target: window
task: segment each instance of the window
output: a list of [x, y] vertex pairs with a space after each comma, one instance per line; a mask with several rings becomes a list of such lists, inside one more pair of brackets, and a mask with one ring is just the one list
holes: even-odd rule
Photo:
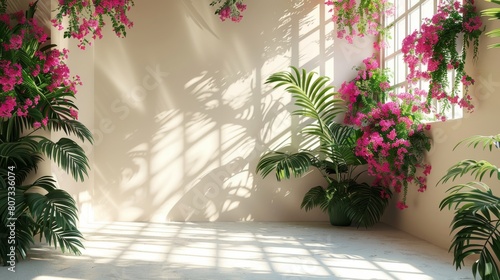
[[[384, 26], [390, 26], [389, 33], [391, 39], [388, 39], [388, 47], [383, 50], [381, 55], [382, 59], [382, 65], [386, 68], [390, 69], [393, 74], [392, 84], [395, 88], [396, 93], [404, 92], [408, 90], [406, 79], [408, 74], [408, 70], [403, 60], [403, 55], [401, 50], [403, 39], [414, 31], [419, 30], [422, 23], [425, 18], [431, 18], [437, 11], [438, 0], [411, 0], [401, 1], [395, 1], [395, 11], [393, 15], [384, 19]], [[463, 115], [463, 111], [459, 106], [454, 106], [445, 112], [447, 119], [461, 118]], [[423, 90], [427, 90], [429, 86], [428, 82], [422, 81], [417, 86]], [[449, 77], [450, 85], [452, 84], [454, 73], [450, 70]], [[425, 118], [429, 121], [435, 120], [434, 115], [429, 115]], [[437, 107], [439, 105], [433, 104]]]

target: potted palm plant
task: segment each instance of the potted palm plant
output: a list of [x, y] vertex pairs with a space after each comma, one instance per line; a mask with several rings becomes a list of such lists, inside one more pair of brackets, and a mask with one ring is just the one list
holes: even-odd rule
[[276, 150], [265, 153], [260, 159], [257, 166], [257, 171], [264, 177], [275, 171], [277, 181], [294, 177], [302, 176], [312, 168], [319, 170], [325, 180], [326, 186], [316, 186], [310, 189], [304, 196], [301, 207], [307, 211], [316, 207], [329, 214], [331, 225], [347, 226], [353, 223], [367, 227], [378, 222], [386, 207], [391, 193], [387, 188], [356, 182], [361, 172], [356, 172], [356, 168], [366, 163], [363, 159], [355, 155], [356, 140], [360, 132], [355, 128], [337, 123], [334, 119], [347, 110], [342, 100], [337, 98], [332, 86], [327, 86], [329, 79], [323, 76], [316, 77], [314, 72], [307, 73], [305, 69], [301, 71], [291, 66], [292, 71], [279, 72], [270, 76], [265, 83], [275, 83], [275, 88], [282, 87], [293, 96], [298, 107], [292, 114], [309, 118], [313, 121], [302, 130], [302, 134], [309, 139], [304, 143], [316, 143], [317, 145], [307, 145], [292, 153]]
[[[494, 195], [489, 186], [481, 180], [486, 175], [500, 180], [500, 167], [484, 160], [467, 159], [454, 164], [440, 180], [438, 184], [454, 180], [465, 175], [473, 176], [476, 181], [458, 184], [448, 189], [449, 195], [442, 200], [439, 206], [441, 210], [446, 208], [454, 210], [454, 216], [451, 226], [451, 230], [454, 235], [450, 249], [454, 255], [454, 263], [457, 269], [461, 268], [466, 258], [473, 256], [476, 260], [472, 267], [474, 278], [478, 274], [483, 279], [500, 279], [500, 270], [498, 264], [500, 257], [500, 197]], [[492, 151], [493, 147], [500, 148], [500, 134], [493, 136], [474, 136], [461, 142], [457, 146], [463, 143], [473, 147], [482, 146]]]

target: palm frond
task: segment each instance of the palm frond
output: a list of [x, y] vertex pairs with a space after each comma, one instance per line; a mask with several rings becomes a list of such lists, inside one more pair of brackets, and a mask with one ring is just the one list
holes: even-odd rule
[[363, 159], [355, 155], [354, 149], [343, 145], [333, 144], [329, 146], [321, 148], [321, 151], [327, 155], [331, 160], [331, 161], [337, 165], [348, 165], [353, 167], [362, 165], [366, 163]]
[[482, 145], [483, 150], [488, 148], [490, 152], [491, 150], [492, 152], [493, 147], [499, 148], [500, 138], [500, 134], [492, 136], [488, 136], [478, 135], [470, 137], [459, 142], [454, 148], [454, 150], [460, 145], [464, 144], [468, 147], [472, 147], [475, 148], [480, 145]]
[[320, 207], [322, 211], [326, 211], [327, 208], [329, 204], [331, 196], [330, 198], [327, 193], [327, 192], [324, 188], [320, 186], [317, 186], [312, 188], [305, 194], [301, 204], [301, 208], [305, 209], [305, 211], [307, 211], [311, 210], [311, 209], [319, 206]]
[[454, 181], [457, 177], [461, 177], [467, 174], [473, 175], [476, 180], [478, 179], [481, 180], [483, 179], [484, 175], [489, 174], [490, 177], [496, 176], [500, 181], [500, 169], [496, 166], [484, 160], [466, 159], [468, 160], [463, 160], [457, 163], [448, 169], [446, 174], [439, 180], [437, 184], [446, 183], [450, 180]]
[[[34, 222], [29, 215], [24, 214], [16, 218], [15, 225], [15, 235], [16, 239], [15, 248], [16, 254], [25, 260], [27, 253], [30, 248], [34, 243], [33, 233], [34, 229]], [[11, 228], [6, 227], [7, 223], [0, 223], [0, 262], [7, 266], [7, 262], [9, 259], [8, 255], [11, 251], [11, 246], [14, 244], [10, 244], [8, 240], [8, 236]]]
[[314, 72], [307, 73], [305, 69], [300, 70], [291, 66], [292, 71], [285, 71], [276, 73], [270, 76], [265, 82], [275, 84], [274, 88], [282, 87], [294, 97], [295, 103], [298, 107], [292, 114], [308, 117], [320, 123], [316, 128], [323, 134], [327, 131], [327, 127], [338, 115], [346, 110], [342, 100], [336, 97], [333, 86], [326, 85], [329, 81], [328, 77], [322, 76], [316, 77]]
[[82, 234], [76, 227], [72, 228], [61, 228], [57, 223], [53, 221], [52, 224], [48, 223], [44, 220], [44, 224], [39, 227], [35, 232], [35, 234], [40, 234], [40, 241], [45, 239], [49, 245], [54, 245], [55, 248], [59, 247], [63, 253], [70, 252], [76, 255], [80, 255], [81, 253], [80, 248], [84, 248], [82, 241], [84, 238]]
[[500, 37], [500, 29], [495, 29], [497, 30], [493, 30], [485, 33], [485, 35], [492, 38], [499, 37]]
[[48, 121], [48, 129], [56, 132], [62, 130], [67, 135], [74, 135], [82, 141], [88, 140], [92, 145], [93, 141], [93, 137], [91, 132], [85, 125], [80, 122], [76, 120], [65, 120], [53, 119]]
[[15, 142], [21, 138], [25, 130], [30, 126], [28, 118], [15, 116], [1, 122], [0, 123], [0, 129], [1, 133], [0, 135], [0, 139], [5, 142]]
[[87, 169], [90, 168], [87, 157], [84, 150], [74, 141], [68, 138], [61, 138], [55, 143], [44, 137], [38, 136], [39, 140], [38, 144], [40, 151], [59, 165], [62, 169], [71, 174], [76, 181], [83, 181], [88, 174]]
[[293, 176], [295, 177], [299, 177], [308, 172], [313, 163], [314, 156], [308, 152], [299, 152], [291, 154], [273, 151], [262, 156], [259, 161], [256, 168], [257, 173], [261, 173], [262, 177], [265, 177], [275, 170], [276, 174], [276, 177], [279, 182], [283, 179], [289, 179]]
[[500, 225], [500, 198], [496, 197], [488, 186], [481, 182], [467, 182], [469, 183], [456, 185], [448, 190], [449, 194], [446, 198], [442, 200], [439, 206], [442, 211], [445, 208], [454, 209], [454, 216], [451, 226], [451, 231], [454, 235], [450, 249], [454, 255], [454, 263], [457, 269], [461, 268], [464, 264], [464, 260], [470, 256], [478, 256], [478, 258], [471, 268], [474, 276], [478, 275], [483, 279], [500, 279], [499, 268], [496, 261], [500, 255], [500, 232], [498, 229]]
[[357, 138], [359, 138], [355, 135], [359, 135], [360, 130], [353, 127], [338, 123], [331, 123], [329, 127], [330, 133], [332, 138], [334, 142], [341, 145], [345, 145], [353, 147], [355, 147]]
[[[68, 250], [76, 254], [80, 252], [78, 248], [83, 248], [81, 241], [83, 238], [82, 234], [77, 230], [78, 212], [75, 200], [66, 191], [56, 188], [55, 181], [51, 176], [45, 176], [40, 178], [26, 188], [30, 192], [25, 192], [26, 205], [29, 209], [29, 213], [36, 220], [36, 226], [34, 234], [40, 234], [40, 239], [45, 238], [49, 245], [53, 244], [57, 249], [58, 245], [63, 253]], [[46, 191], [46, 193], [37, 192], [32, 190], [37, 187]]]
[[38, 223], [50, 223], [55, 222], [60, 228], [69, 228], [76, 227], [78, 214], [75, 201], [73, 199], [68, 193], [60, 189], [56, 189], [44, 194], [34, 192], [25, 194], [26, 198], [26, 202], [30, 210], [32, 216], [36, 218]]
[[34, 243], [34, 233], [33, 235], [35, 225], [34, 221], [30, 215], [23, 213], [21, 216], [17, 217], [16, 224], [16, 250], [20, 256], [24, 259], [27, 257], [27, 253], [30, 248]]
[[383, 192], [390, 197], [392, 194], [388, 188], [377, 186], [371, 186], [366, 183], [357, 183], [355, 184], [350, 184], [349, 191], [351, 199], [350, 202], [350, 207], [347, 208], [347, 214], [353, 222], [359, 226], [367, 227], [372, 226], [380, 220], [389, 202], [389, 197], [381, 197]]
[[6, 142], [0, 143], [0, 166], [19, 165], [31, 165], [34, 159], [33, 156], [37, 151], [37, 143], [33, 138], [25, 137], [15, 142]]
[[328, 156], [335, 165], [339, 166], [357, 166], [362, 165], [366, 163], [362, 158], [355, 155], [355, 148], [357, 137], [359, 130], [352, 127], [337, 123], [334, 123], [329, 126], [330, 139], [332, 140], [328, 143], [324, 142], [324, 143], [321, 147], [321, 152]]
[[490, 188], [484, 182], [467, 182], [469, 183], [455, 185], [446, 191], [451, 194], [442, 200], [439, 206], [441, 211], [445, 208], [458, 211], [461, 210], [469, 210], [475, 213], [480, 213], [489, 219], [491, 214], [500, 218], [500, 201], [498, 197], [494, 196]]
[[[481, 11], [482, 16], [490, 17], [489, 21], [490, 20], [496, 20], [500, 19], [500, 8], [489, 8]], [[498, 35], [500, 31], [500, 29], [496, 28], [498, 29], [493, 29], [493, 30], [486, 33], [486, 35], [493, 38], [498, 37]], [[488, 46], [488, 48], [496, 48], [500, 47], [500, 43], [496, 43]], [[491, 2], [496, 4], [500, 4], [500, 0], [486, 0], [484, 1]]]
[[469, 211], [458, 211], [455, 215], [452, 225], [452, 230], [456, 231], [449, 250], [455, 255], [454, 262], [457, 269], [462, 267], [466, 258], [472, 255], [479, 256], [478, 260], [473, 264], [472, 269], [475, 278], [478, 273], [482, 279], [498, 279], [498, 266], [496, 263], [494, 255], [499, 248], [498, 238], [500, 237], [497, 229], [500, 224], [498, 220], [493, 223], [485, 217]]
[[[9, 222], [9, 218], [22, 216], [26, 209], [27, 211], [27, 206], [24, 194], [27, 189], [19, 186], [15, 186], [14, 196], [12, 197], [12, 192], [9, 192], [10, 190], [6, 188], [4, 189], [0, 189], [0, 201], [4, 201], [5, 203], [0, 204], [0, 219], [1, 223], [6, 224]], [[11, 198], [15, 199], [15, 211], [12, 211], [8, 204], [9, 199], [13, 199]]]

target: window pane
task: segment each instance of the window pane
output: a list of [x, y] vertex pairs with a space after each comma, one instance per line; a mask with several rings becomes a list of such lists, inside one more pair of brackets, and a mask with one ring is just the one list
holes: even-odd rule
[[397, 0], [399, 1], [394, 1], [395, 9], [395, 14], [396, 18], [406, 13], [406, 7], [405, 2], [407, 1]]
[[419, 3], [421, 1], [419, 0], [411, 0], [410, 2], [410, 6], [413, 7]]
[[409, 28], [408, 32], [412, 33], [413, 31], [418, 30], [420, 29], [421, 23], [420, 9], [415, 9], [414, 11], [410, 13], [409, 18]]
[[395, 62], [393, 58], [389, 59], [386, 59], [385, 62], [385, 68], [390, 69], [391, 72], [394, 73], [395, 66], [394, 63]]
[[395, 51], [395, 41], [396, 43], [395, 29], [393, 25], [388, 31], [389, 38], [391, 38], [392, 39], [388, 39], [387, 44], [388, 45], [385, 51], [386, 56], [388, 56], [394, 53]]
[[396, 38], [396, 49], [399, 50], [402, 48], [402, 42], [404, 38], [405, 38], [407, 34], [406, 27], [406, 22], [403, 20], [401, 20], [397, 22], [395, 26], [397, 35]]
[[427, 0], [422, 4], [421, 9], [422, 19], [428, 18], [430, 19], [435, 14], [434, 1], [435, 0]]
[[400, 52], [395, 58], [395, 74], [394, 72], [395, 78], [395, 82], [396, 84], [403, 83], [406, 79], [406, 66], [403, 60], [403, 56]]

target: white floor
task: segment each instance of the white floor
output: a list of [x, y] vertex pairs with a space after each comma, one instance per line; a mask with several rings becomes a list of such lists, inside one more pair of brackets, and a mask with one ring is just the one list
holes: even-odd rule
[[326, 223], [249, 223], [171, 223], [165, 224], [143, 223], [125, 223], [93, 224], [81, 228], [86, 238], [83, 256], [65, 255], [45, 246], [34, 248], [29, 259], [16, 263], [16, 273], [9, 272], [5, 266], [0, 271], [0, 279], [45, 280], [118, 279], [122, 280], [151, 279], [222, 279], [278, 279], [282, 280], [295, 279], [389, 279], [414, 280], [435, 279], [440, 280], [473, 279], [469, 266], [457, 272], [451, 262], [451, 256], [447, 251], [380, 223], [371, 229], [341, 228], [333, 227]]

